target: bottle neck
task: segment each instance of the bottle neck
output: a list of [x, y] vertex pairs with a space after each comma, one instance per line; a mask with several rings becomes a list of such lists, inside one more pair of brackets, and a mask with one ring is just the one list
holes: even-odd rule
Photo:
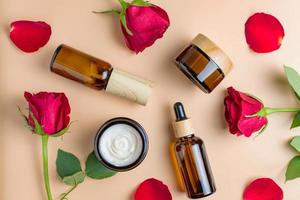
[[195, 137], [195, 135], [193, 134], [189, 134], [191, 135], [189, 135], [184, 136], [176, 139], [180, 140], [185, 140]]

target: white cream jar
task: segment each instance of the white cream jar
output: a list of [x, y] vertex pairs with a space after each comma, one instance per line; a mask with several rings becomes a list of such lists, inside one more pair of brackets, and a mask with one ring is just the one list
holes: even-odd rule
[[132, 169], [138, 166], [144, 159], [147, 153], [148, 149], [148, 138], [146, 133], [142, 126], [134, 120], [127, 118], [115, 118], [110, 120], [101, 126], [96, 136], [95, 143], [95, 155], [104, 166], [112, 170], [117, 171], [127, 171]]

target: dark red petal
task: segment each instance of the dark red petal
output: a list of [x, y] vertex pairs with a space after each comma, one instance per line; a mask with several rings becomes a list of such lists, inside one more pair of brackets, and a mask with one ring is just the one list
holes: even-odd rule
[[232, 87], [228, 87], [230, 88], [227, 88], [228, 96], [230, 96], [233, 100], [235, 103], [240, 104], [240, 103], [242, 100], [241, 95], [240, 97], [240, 92], [236, 90]]
[[232, 134], [236, 134], [238, 131], [237, 124], [240, 114], [241, 113], [239, 108], [237, 104], [233, 101], [231, 97], [227, 96], [225, 99], [224, 104], [225, 102], [225, 115], [226, 121], [227, 121], [229, 125], [229, 129]]
[[38, 21], [38, 22], [22, 20], [20, 21], [16, 21], [12, 23], [11, 24], [10, 37], [13, 43], [20, 49], [25, 52], [34, 52], [38, 50], [40, 48], [47, 44], [51, 35], [51, 27], [47, 23]]
[[285, 34], [284, 29], [282, 25], [278, 19], [273, 16], [269, 14], [261, 13], [256, 13], [250, 17], [249, 18], [245, 24], [245, 32], [246, 40], [250, 48], [254, 51], [258, 53], [264, 53], [271, 52], [280, 48], [283, 39]]
[[172, 196], [167, 186], [162, 182], [153, 178], [146, 180], [140, 184], [135, 193], [134, 199], [137, 200], [172, 200]]
[[283, 198], [283, 192], [282, 190], [272, 179], [268, 178], [260, 178], [255, 180], [251, 183], [251, 184], [247, 186], [244, 192], [243, 199], [244, 200], [282, 200]]

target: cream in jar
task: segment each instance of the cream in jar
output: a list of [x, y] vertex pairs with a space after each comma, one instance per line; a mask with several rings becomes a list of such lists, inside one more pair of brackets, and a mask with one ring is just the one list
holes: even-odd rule
[[128, 118], [115, 118], [105, 123], [99, 130], [96, 137], [95, 144], [95, 153], [98, 159], [108, 168], [115, 171], [126, 171], [134, 168], [140, 164], [146, 156], [148, 148], [148, 141], [146, 133], [142, 126], [135, 121]]

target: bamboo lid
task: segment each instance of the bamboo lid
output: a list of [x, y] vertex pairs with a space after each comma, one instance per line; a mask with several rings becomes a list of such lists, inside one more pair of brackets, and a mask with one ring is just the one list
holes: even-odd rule
[[227, 56], [225, 52], [220, 48], [212, 41], [208, 38], [202, 34], [199, 34], [193, 39], [192, 44], [194, 44], [195, 45], [208, 55], [221, 69], [226, 76], [231, 70], [233, 66], [231, 59]]
[[173, 123], [173, 127], [175, 132], [175, 137], [178, 138], [184, 137], [190, 135], [194, 134], [195, 132], [193, 128], [192, 129], [192, 124], [190, 120], [191, 119], [185, 119], [187, 120], [178, 121]]
[[142, 105], [146, 105], [149, 97], [151, 95], [152, 91], [152, 83], [149, 81], [136, 76], [118, 69], [114, 68], [109, 79], [108, 83], [106, 87], [106, 91], [115, 95], [123, 97], [135, 102], [136, 102]]

